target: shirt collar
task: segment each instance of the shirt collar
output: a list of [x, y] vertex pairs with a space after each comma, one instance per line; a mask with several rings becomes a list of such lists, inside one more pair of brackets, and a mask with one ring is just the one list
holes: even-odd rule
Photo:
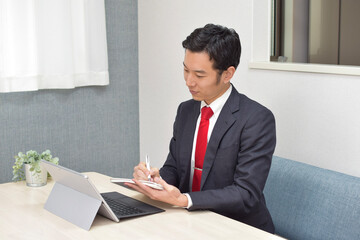
[[216, 116], [216, 117], [219, 115], [222, 108], [225, 104], [231, 93], [232, 89], [232, 85], [230, 83], [230, 86], [226, 92], [209, 105], [206, 104], [205, 101], [201, 101], [200, 110], [201, 112], [202, 107], [206, 106], [211, 107], [212, 110], [214, 114], [213, 116], [217, 115]]

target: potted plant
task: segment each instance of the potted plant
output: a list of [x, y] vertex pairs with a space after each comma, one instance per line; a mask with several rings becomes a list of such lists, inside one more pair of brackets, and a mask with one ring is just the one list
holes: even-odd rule
[[19, 152], [17, 156], [15, 156], [15, 162], [13, 168], [13, 181], [20, 181], [26, 179], [27, 186], [42, 186], [46, 184], [48, 175], [47, 171], [40, 164], [40, 159], [45, 160], [53, 163], [57, 165], [59, 160], [57, 157], [53, 158], [49, 149], [40, 154], [33, 150], [31, 150], [26, 152], [26, 154]]

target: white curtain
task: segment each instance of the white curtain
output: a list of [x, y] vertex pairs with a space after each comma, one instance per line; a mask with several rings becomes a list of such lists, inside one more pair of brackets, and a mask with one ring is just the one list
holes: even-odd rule
[[69, 88], [91, 85], [109, 85], [106, 36], [104, 0], [0, 0], [0, 92], [31, 91], [40, 89]]

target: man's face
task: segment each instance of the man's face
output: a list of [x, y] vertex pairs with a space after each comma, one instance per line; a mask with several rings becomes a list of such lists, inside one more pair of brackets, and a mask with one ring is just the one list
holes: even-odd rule
[[213, 60], [210, 61], [209, 55], [205, 52], [192, 52], [187, 49], [185, 53], [184, 64], [184, 77], [186, 84], [190, 91], [194, 100], [201, 101], [205, 101], [208, 105], [210, 104], [224, 93], [228, 89], [230, 85], [230, 81], [225, 81], [224, 74], [219, 75], [218, 70], [213, 69]]

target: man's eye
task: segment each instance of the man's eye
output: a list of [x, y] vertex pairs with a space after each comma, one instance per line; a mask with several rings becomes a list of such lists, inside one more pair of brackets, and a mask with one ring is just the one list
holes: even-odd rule
[[196, 75], [197, 78], [204, 78], [205, 76], [200, 75]]

